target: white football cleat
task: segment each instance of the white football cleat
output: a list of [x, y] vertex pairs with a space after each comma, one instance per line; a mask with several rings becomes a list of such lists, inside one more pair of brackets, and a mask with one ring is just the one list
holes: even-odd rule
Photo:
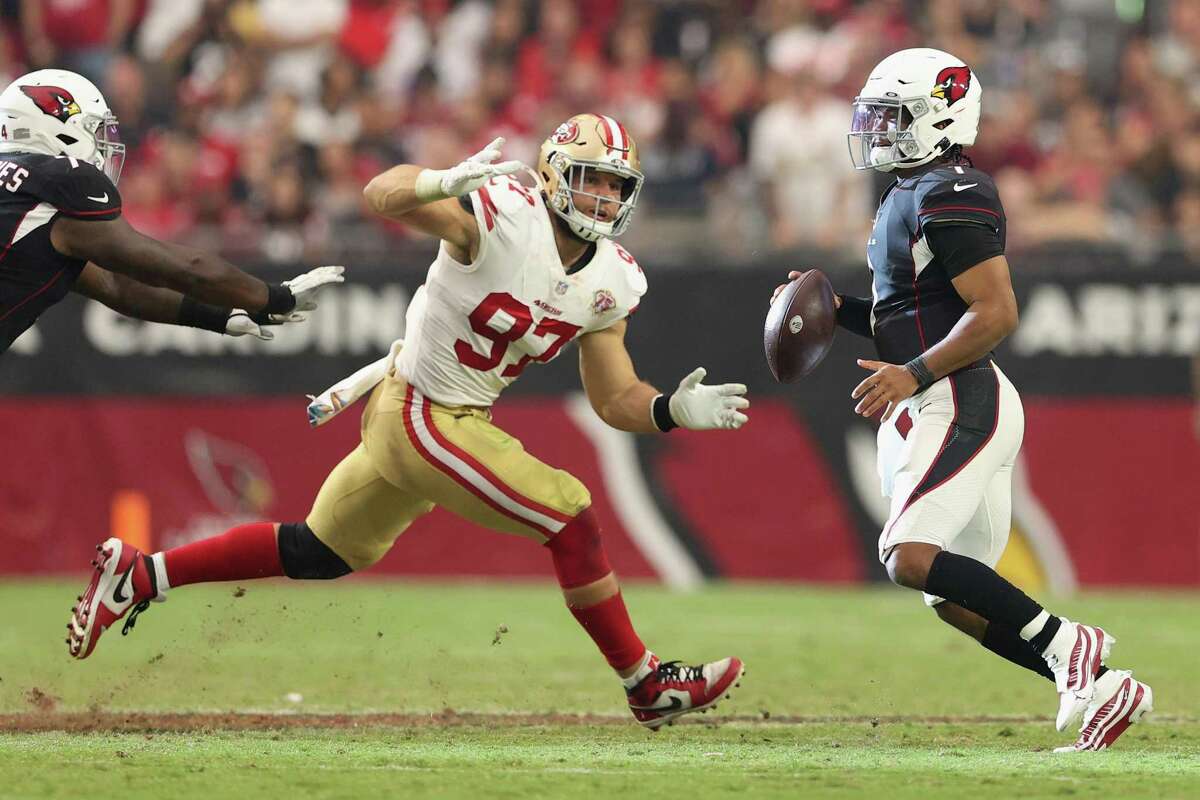
[[1153, 692], [1150, 686], [1134, 679], [1130, 670], [1109, 670], [1095, 681], [1094, 698], [1087, 706], [1079, 737], [1073, 745], [1056, 748], [1054, 752], [1062, 753], [1104, 750], [1113, 744], [1128, 728], [1153, 710]]
[[1060, 617], [1062, 625], [1043, 655], [1055, 678], [1056, 687], [1059, 693], [1060, 704], [1056, 719], [1056, 729], [1062, 732], [1079, 719], [1092, 700], [1095, 692], [1095, 677], [1102, 665], [1107, 659], [1116, 640], [1101, 628], [1075, 623]]

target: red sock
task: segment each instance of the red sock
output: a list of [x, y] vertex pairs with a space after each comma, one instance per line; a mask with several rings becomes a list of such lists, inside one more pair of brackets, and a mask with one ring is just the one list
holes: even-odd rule
[[273, 523], [253, 523], [235, 527], [222, 534], [165, 551], [162, 555], [169, 586], [174, 587], [196, 583], [253, 579], [283, 575]]
[[633, 627], [620, 591], [615, 595], [587, 608], [570, 608], [571, 612], [594, 641], [610, 665], [617, 671], [626, 669], [638, 663], [647, 650]]

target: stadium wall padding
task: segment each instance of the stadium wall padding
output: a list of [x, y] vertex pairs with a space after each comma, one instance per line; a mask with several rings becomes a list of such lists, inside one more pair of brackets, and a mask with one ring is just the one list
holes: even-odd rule
[[[9, 546], [2, 573], [78, 572], [93, 544], [114, 532], [137, 536], [155, 548], [182, 543], [250, 519], [303, 519], [324, 475], [357, 441], [357, 407], [317, 431], [306, 427], [303, 399], [383, 353], [403, 331], [403, 312], [421, 273], [410, 269], [397, 280], [358, 279], [328, 296], [310, 321], [266, 343], [119, 319], [101, 306], [74, 298], [55, 308], [0, 363], [0, 443], [8, 466], [0, 485], [0, 541]], [[813, 375], [790, 387], [774, 383], [762, 357], [761, 325], [777, 273], [754, 270], [648, 270], [651, 290], [629, 328], [629, 347], [641, 374], [665, 390], [698, 364], [708, 368], [711, 381], [740, 380], [750, 384], [752, 422], [741, 431], [631, 437], [630, 458], [606, 456], [571, 411], [579, 388], [573, 348], [551, 365], [528, 370], [496, 407], [496, 421], [545, 461], [575, 473], [591, 488], [615, 566], [622, 575], [687, 582], [686, 575], [843, 583], [884, 578], [874, 552], [881, 511], [873, 462], [873, 423], [854, 417], [849, 392], [862, 373], [853, 358], [871, 354], [870, 343], [839, 330], [832, 353]], [[1015, 274], [1023, 324], [996, 357], [1024, 396], [1027, 424], [1015, 524], [1040, 560], [1048, 584], [1200, 586], [1200, 458], [1188, 360], [1200, 347], [1200, 277], [1176, 270], [1057, 276], [1050, 267]], [[551, 576], [548, 559], [538, 544], [476, 529], [440, 509], [415, 524], [374, 572], [420, 575]], [[866, 277], [855, 272], [834, 275], [841, 291], [866, 294]], [[654, 536], [670, 536], [672, 547], [658, 549], [644, 528], [645, 513], [655, 514]], [[688, 561], [688, 570], [671, 570], [662, 553]]]

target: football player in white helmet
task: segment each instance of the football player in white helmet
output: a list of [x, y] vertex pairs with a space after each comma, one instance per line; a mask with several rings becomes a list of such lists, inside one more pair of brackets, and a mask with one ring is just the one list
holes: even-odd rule
[[[633, 628], [604, 548], [589, 492], [576, 477], [542, 462], [490, 421], [493, 402], [531, 364], [551, 361], [569, 342], [577, 342], [582, 383], [594, 410], [607, 424], [624, 431], [661, 434], [675, 427], [736, 430], [747, 421], [744, 384], [704, 385], [702, 367], [689, 372], [670, 395], [639, 379], [624, 343], [626, 327], [648, 285], [634, 257], [614, 241], [629, 225], [642, 184], [637, 145], [622, 124], [607, 115], [579, 114], [561, 124], [542, 146], [534, 186], [520, 181], [521, 163], [500, 160], [500, 138], [455, 167], [443, 171], [401, 164], [372, 179], [364, 193], [374, 211], [441, 239], [439, 252], [408, 309], [406, 336], [387, 356], [316, 398], [309, 408], [311, 424], [321, 424], [369, 390], [372, 394], [362, 419], [362, 443], [329, 474], [305, 522], [243, 525], [217, 537], [148, 557], [116, 538], [104, 543], [91, 586], [73, 615], [69, 642], [73, 656], [87, 657], [103, 629], [133, 609], [132, 619], [170, 585], [286, 574], [294, 578], [332, 578], [369, 567], [383, 556], [412, 521], [438, 505], [492, 530], [530, 537], [546, 546], [569, 608], [622, 680], [634, 719], [651, 730], [713, 706], [735, 686], [744, 668], [733, 656], [694, 666], [662, 661], [645, 646]], [[124, 586], [123, 575], [132, 575], [132, 592]]]
[[1017, 326], [1017, 307], [1004, 250], [1006, 227], [1004, 211], [991, 176], [973, 166], [962, 150], [976, 142], [983, 93], [977, 76], [958, 58], [939, 50], [916, 48], [888, 55], [871, 73], [854, 102], [848, 139], [853, 167], [893, 173], [897, 178], [881, 198], [866, 253], [873, 289], [869, 297], [837, 296], [838, 324], [873, 340], [879, 359], [857, 362], [871, 373], [851, 392], [861, 415], [883, 414], [879, 437], [879, 472], [892, 509], [879, 540], [879, 555], [894, 583], [921, 591], [943, 620], [980, 641], [987, 649], [1054, 682], [1061, 698], [1055, 726], [1061, 731], [1082, 717], [1081, 734], [1069, 751], [1104, 749], [1152, 707], [1152, 690], [1126, 671], [1103, 666], [1115, 640], [1107, 631], [1054, 616], [994, 571], [1007, 543], [1011, 522], [1011, 475], [1023, 437], [1024, 419], [1020, 396], [996, 363], [994, 350]]
[[0, 354], [48, 308], [72, 289], [129, 316], [157, 322], [187, 325], [233, 335], [274, 336], [264, 326], [303, 320], [302, 312], [316, 308], [316, 292], [321, 286], [342, 281], [342, 267], [321, 267], [281, 284], [267, 284], [214, 255], [139, 235], [122, 217], [121, 196], [116, 187], [125, 157], [118, 124], [98, 88], [82, 76], [65, 70], [43, 69], [21, 76], [0, 93], [0, 230], [7, 238], [0, 275]]

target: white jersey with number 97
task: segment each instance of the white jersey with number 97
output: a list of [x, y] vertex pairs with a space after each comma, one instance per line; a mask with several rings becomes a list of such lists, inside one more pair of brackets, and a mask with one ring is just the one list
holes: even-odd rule
[[443, 243], [407, 313], [405, 342], [396, 361], [397, 373], [426, 396], [443, 405], [489, 406], [531, 361], [547, 362], [555, 358], [566, 344], [580, 335], [609, 327], [634, 313], [647, 286], [644, 274], [631, 255], [611, 239], [599, 239], [590, 262], [568, 275], [558, 255], [550, 215], [539, 192], [507, 176], [495, 178], [470, 195], [481, 238], [475, 261], [467, 266], [450, 257]]

